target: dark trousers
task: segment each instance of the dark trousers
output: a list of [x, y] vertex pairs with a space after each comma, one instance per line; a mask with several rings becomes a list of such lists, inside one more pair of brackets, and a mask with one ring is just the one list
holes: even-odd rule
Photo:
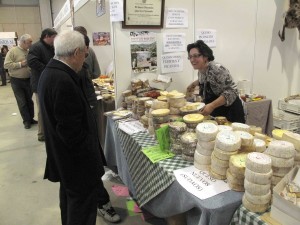
[[13, 90], [18, 106], [21, 115], [24, 123], [26, 121], [30, 123], [34, 116], [34, 104], [32, 98], [33, 93], [32, 92], [30, 86], [30, 79], [24, 79], [11, 77], [11, 86]]
[[0, 71], [2, 83], [2, 85], [6, 85], [6, 73], [5, 69], [1, 68], [0, 69], [2, 71]]
[[97, 209], [97, 205], [102, 206], [110, 201], [108, 193], [103, 184], [102, 179], [101, 182], [92, 189], [84, 194], [68, 189], [64, 188], [64, 187], [61, 183], [60, 188], [60, 201], [61, 215], [62, 225], [95, 225], [96, 221]]
[[97, 206], [97, 202], [98, 188], [97, 184], [92, 190], [82, 193], [79, 193], [75, 191], [65, 188], [61, 183], [60, 188], [60, 201], [61, 215], [62, 225], [96, 225]]

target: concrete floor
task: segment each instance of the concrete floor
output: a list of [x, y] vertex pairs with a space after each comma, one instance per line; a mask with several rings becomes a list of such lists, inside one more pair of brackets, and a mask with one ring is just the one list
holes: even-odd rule
[[[0, 116], [1, 120], [0, 125], [0, 225], [57, 225], [61, 224], [58, 197], [59, 184], [50, 182], [43, 179], [46, 154], [44, 144], [37, 140], [37, 125], [27, 130], [23, 127], [22, 120], [17, 107], [16, 101], [11, 88], [10, 83], [8, 85], [0, 87]], [[112, 176], [109, 170], [104, 183], [110, 194], [112, 203], [116, 210], [121, 215], [122, 221], [118, 224], [139, 225], [149, 224], [162, 225], [166, 225], [165, 219], [154, 218], [150, 219], [146, 222], [142, 220], [140, 215], [133, 216], [129, 216], [126, 206], [126, 197], [117, 197], [111, 191], [111, 185], [120, 183], [118, 177]], [[97, 225], [111, 224], [106, 222], [101, 218], [97, 216]]]

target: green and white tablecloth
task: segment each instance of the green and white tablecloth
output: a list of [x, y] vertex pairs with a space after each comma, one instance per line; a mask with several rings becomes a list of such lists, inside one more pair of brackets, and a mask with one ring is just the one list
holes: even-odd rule
[[174, 170], [187, 167], [193, 164], [184, 160], [180, 156], [176, 156], [173, 158], [167, 159], [154, 164], [147, 158], [141, 150], [145, 147], [150, 146], [156, 145], [158, 144], [156, 140], [146, 132], [141, 132], [130, 135], [117, 128], [120, 121], [115, 123], [118, 136], [119, 136], [121, 145], [128, 163], [129, 171], [131, 175], [137, 195], [136, 198], [141, 207], [167, 188], [176, 179], [173, 173]]
[[[267, 223], [263, 221], [260, 217], [263, 213], [254, 213], [247, 210], [242, 204], [236, 211], [234, 214], [231, 222], [230, 225], [268, 225]], [[269, 209], [267, 212], [270, 211]]]

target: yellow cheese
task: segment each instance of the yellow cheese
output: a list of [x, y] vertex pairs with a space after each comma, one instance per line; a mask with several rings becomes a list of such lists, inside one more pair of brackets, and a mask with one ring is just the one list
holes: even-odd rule
[[239, 153], [241, 154], [232, 155], [229, 160], [229, 164], [230, 172], [231, 172], [233, 176], [244, 177], [245, 171], [245, 164], [248, 153]]
[[188, 114], [184, 116], [183, 119], [185, 123], [199, 123], [203, 121], [204, 117], [202, 114]]
[[272, 135], [274, 139], [281, 140], [283, 136], [283, 133], [287, 132], [287, 130], [278, 129], [274, 129], [272, 132]]
[[169, 115], [170, 111], [169, 109], [155, 109], [157, 110], [153, 110], [151, 113], [152, 116], [155, 117], [159, 117]]
[[300, 152], [300, 134], [295, 133], [288, 131], [286, 132], [284, 132], [282, 138], [282, 140], [288, 141], [292, 143], [297, 151]]

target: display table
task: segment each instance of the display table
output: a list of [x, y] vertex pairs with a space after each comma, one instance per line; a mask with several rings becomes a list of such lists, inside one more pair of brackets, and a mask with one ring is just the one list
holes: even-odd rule
[[166, 218], [186, 212], [187, 220], [187, 224], [192, 225], [212, 225], [229, 224], [234, 213], [241, 203], [243, 192], [227, 191], [207, 199], [201, 200], [188, 192], [176, 181], [173, 170], [186, 167], [191, 165], [191, 163], [183, 160], [179, 156], [161, 161], [157, 163], [153, 164], [148, 159], [141, 151], [142, 147], [158, 144], [155, 140], [145, 132], [141, 132], [130, 136], [118, 128], [118, 122], [114, 121], [109, 117], [106, 129], [106, 134], [104, 152], [108, 166], [117, 166], [119, 175], [124, 183], [129, 189], [133, 196], [141, 206], [157, 217]]
[[246, 124], [250, 125], [254, 125], [262, 128], [262, 132], [270, 136], [271, 136], [272, 132], [273, 128], [274, 130], [273, 123], [273, 122], [272, 101], [269, 99], [263, 99], [258, 101], [246, 102], [245, 104], [246, 120]]
[[231, 222], [230, 225], [250, 225], [248, 224], [255, 225], [282, 225], [274, 219], [270, 217], [269, 209], [267, 212], [263, 213], [254, 213], [247, 210], [242, 204], [235, 212]]

